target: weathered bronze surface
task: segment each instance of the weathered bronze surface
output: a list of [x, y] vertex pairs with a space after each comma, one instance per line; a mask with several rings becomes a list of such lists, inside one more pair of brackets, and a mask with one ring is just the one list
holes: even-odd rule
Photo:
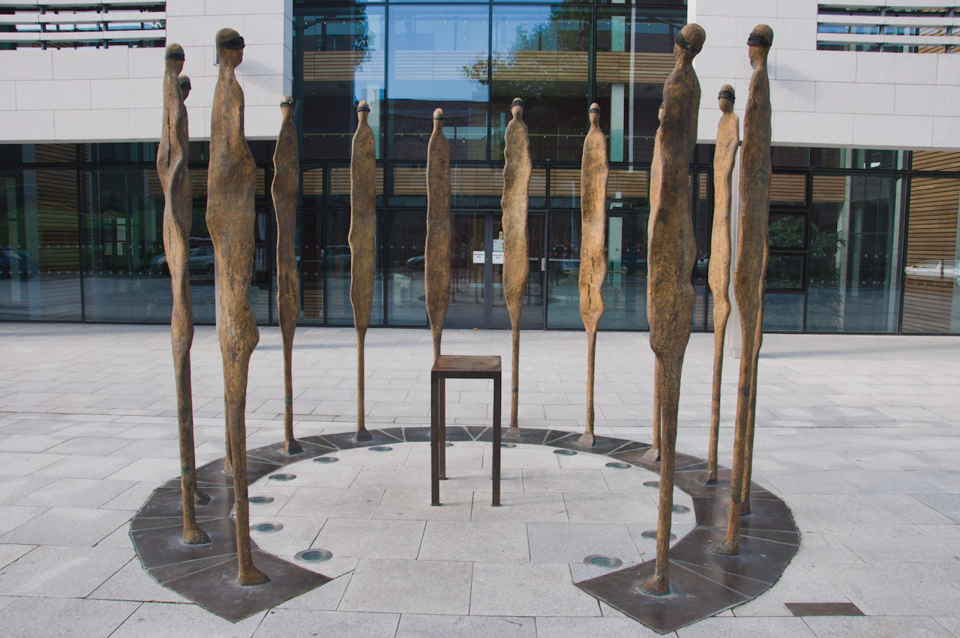
[[608, 172], [606, 139], [599, 125], [600, 108], [595, 102], [589, 109], [590, 128], [584, 142], [581, 169], [581, 235], [579, 281], [580, 312], [587, 336], [588, 353], [587, 374], [586, 426], [579, 443], [589, 446], [594, 445], [594, 394], [596, 335], [599, 322], [605, 310], [602, 294], [602, 286], [607, 274], [607, 266], [605, 248], [605, 206]]
[[365, 382], [364, 343], [371, 316], [374, 286], [376, 253], [375, 241], [376, 227], [376, 186], [375, 143], [373, 132], [368, 123], [370, 109], [366, 101], [361, 101], [357, 104], [358, 124], [353, 140], [351, 166], [351, 220], [348, 238], [351, 254], [351, 272], [350, 295], [357, 337], [357, 420], [356, 437], [358, 441], [369, 441], [371, 437], [365, 426]]
[[218, 327], [224, 373], [225, 413], [233, 475], [238, 561], [238, 581], [242, 586], [266, 582], [270, 579], [254, 566], [251, 553], [246, 458], [245, 404], [250, 357], [260, 338], [248, 296], [253, 267], [254, 245], [256, 166], [244, 134], [244, 95], [234, 71], [243, 61], [243, 38], [233, 29], [221, 29], [216, 36], [219, 61], [219, 73], [212, 106], [207, 208], [206, 219], [217, 261], [220, 290], [221, 315]]
[[768, 25], [757, 25], [748, 40], [749, 55], [754, 71], [750, 84], [744, 122], [744, 137], [740, 179], [740, 210], [737, 261], [734, 276], [734, 290], [740, 314], [742, 330], [742, 353], [738, 391], [729, 513], [725, 539], [713, 550], [720, 554], [738, 554], [740, 549], [741, 514], [749, 513], [749, 485], [756, 401], [757, 366], [762, 337], [763, 298], [768, 257], [768, 225], [771, 175], [771, 108], [767, 58], [773, 39], [773, 31]]
[[740, 141], [739, 128], [739, 118], [734, 112], [735, 91], [731, 85], [723, 85], [718, 98], [720, 108], [723, 113], [719, 122], [714, 160], [714, 209], [708, 280], [714, 301], [714, 358], [710, 438], [708, 454], [708, 466], [703, 478], [704, 484], [716, 484], [717, 478], [721, 389], [725, 332], [731, 308], [729, 297], [731, 249], [730, 225], [732, 176]]
[[277, 295], [278, 315], [283, 344], [284, 376], [284, 448], [288, 455], [303, 453], [302, 445], [294, 438], [293, 418], [292, 354], [296, 323], [300, 308], [298, 270], [295, 245], [296, 231], [296, 219], [299, 185], [299, 159], [297, 130], [293, 121], [294, 109], [293, 97], [286, 95], [281, 103], [282, 123], [274, 155], [274, 177], [272, 193], [277, 222], [277, 269], [278, 291]]
[[673, 502], [675, 450], [682, 364], [692, 327], [694, 292], [691, 281], [696, 251], [690, 209], [689, 166], [696, 141], [701, 88], [691, 63], [705, 42], [705, 32], [698, 24], [687, 24], [677, 36], [674, 49], [676, 63], [663, 88], [664, 105], [661, 123], [657, 206], [651, 209], [650, 233], [648, 239], [648, 265], [650, 344], [656, 358], [656, 380], [660, 403], [661, 433], [659, 511], [656, 566], [653, 574], [641, 586], [650, 594], [669, 593], [669, 543]]
[[[652, 446], [646, 453], [645, 460], [652, 462], [660, 462], [661, 418], [661, 406], [659, 392], [659, 387], [660, 370], [659, 363], [654, 361], [654, 381], [652, 427]], [[660, 152], [661, 136], [659, 125], [655, 137], [650, 176], [649, 198], [651, 210], [659, 206], [661, 182], [661, 169]], [[651, 288], [647, 286], [647, 312], [649, 325], [651, 301]], [[651, 214], [648, 218], [648, 239], [652, 235], [654, 218]], [[658, 121], [662, 122], [664, 106], [662, 102], [658, 110]]]
[[438, 108], [434, 113], [434, 126], [428, 145], [428, 154], [426, 174], [427, 186], [427, 233], [425, 251], [425, 293], [427, 310], [433, 341], [434, 362], [440, 357], [442, 332], [450, 301], [450, 228], [449, 205], [450, 196], [449, 145], [443, 132], [443, 110]]
[[512, 368], [510, 430], [516, 434], [518, 430], [519, 356], [522, 303], [529, 276], [528, 245], [528, 229], [529, 185], [532, 173], [532, 164], [530, 155], [528, 130], [523, 120], [523, 101], [516, 97], [511, 106], [512, 119], [506, 128], [504, 153], [505, 161], [503, 176], [504, 183], [501, 204], [503, 213], [504, 247], [503, 282], [507, 307], [512, 327]]
[[207, 503], [210, 498], [198, 489], [196, 479], [190, 353], [194, 332], [188, 263], [190, 234], [192, 222], [192, 190], [188, 172], [189, 144], [188, 118], [184, 100], [188, 91], [183, 90], [180, 74], [185, 58], [182, 46], [170, 43], [166, 48], [163, 90], [163, 123], [157, 159], [157, 169], [165, 200], [163, 231], [164, 249], [172, 285], [173, 307], [171, 318], [171, 332], [177, 400], [178, 432], [180, 452], [183, 525], [182, 541], [188, 545], [210, 542], [208, 535], [196, 524], [195, 503]]

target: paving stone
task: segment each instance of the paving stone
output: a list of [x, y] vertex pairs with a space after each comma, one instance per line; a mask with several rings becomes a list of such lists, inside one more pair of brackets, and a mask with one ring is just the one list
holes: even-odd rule
[[429, 521], [426, 526], [417, 560], [440, 560], [491, 561], [504, 562], [511, 561], [524, 562], [530, 559], [530, 551], [527, 538], [527, 526], [522, 523]]
[[786, 638], [816, 638], [816, 634], [809, 628], [802, 618], [728, 618], [709, 618], [693, 625], [678, 630], [677, 635], [681, 638], [723, 638], [745, 636], [776, 636]]
[[138, 561], [134, 560], [128, 563], [87, 597], [91, 599], [122, 600], [144, 602], [188, 603], [191, 602], [176, 593], [161, 586], [144, 570]]
[[15, 561], [35, 548], [35, 545], [1, 544], [0, 545], [0, 568], [1, 568]]
[[587, 635], [593, 638], [654, 638], [661, 635], [626, 617], [593, 617], [589, 618], [547, 617], [537, 617], [537, 638], [580, 638]]
[[144, 603], [111, 635], [111, 638], [140, 638], [144, 636], [176, 636], [180, 638], [246, 638], [252, 636], [263, 619], [267, 612], [263, 612], [234, 624], [193, 605], [176, 605], [153, 603]]
[[20, 499], [17, 504], [23, 506], [91, 508], [98, 508], [136, 484], [129, 481], [123, 481], [65, 478], [60, 478]]
[[134, 554], [132, 550], [92, 547], [68, 547], [46, 546], [39, 547], [0, 570], [0, 595], [63, 597], [86, 597], [133, 558]]
[[818, 638], [857, 638], [868, 635], [872, 638], [899, 638], [907, 635], [913, 638], [949, 638], [954, 635], [941, 624], [930, 618], [905, 616], [886, 616], [882, 617], [808, 617], [804, 619]]
[[373, 559], [362, 559], [359, 564], [338, 608], [343, 611], [390, 612], [397, 613], [466, 615], [472, 611], [471, 592], [472, 563], [464, 562], [384, 560]]
[[0, 538], [0, 542], [45, 545], [72, 546], [93, 546], [129, 520], [134, 513], [123, 510], [108, 510], [85, 508], [50, 508], [20, 525], [7, 534]]
[[415, 559], [419, 551], [425, 525], [425, 521], [381, 520], [328, 519], [316, 539], [315, 544], [331, 551], [340, 556], [363, 558], [396, 559], [400, 558]]
[[401, 617], [399, 627], [396, 634], [397, 638], [446, 638], [450, 636], [469, 636], [473, 638], [533, 638], [538, 635], [536, 621], [532, 618], [506, 617], [449, 616], [405, 614]]
[[528, 528], [531, 560], [536, 563], [565, 563], [580, 562], [588, 556], [596, 554], [620, 558], [625, 564], [638, 563], [641, 559], [635, 544], [625, 524], [595, 524], [573, 523], [564, 524], [542, 523], [529, 523]]
[[0, 611], [0, 625], [4, 636], [11, 638], [33, 638], [37, 636], [54, 636], [83, 638], [108, 637], [137, 609], [139, 603], [127, 602], [75, 599], [39, 598], [24, 597], [15, 600]]
[[567, 564], [551, 563], [525, 563], [521, 564], [484, 562], [474, 564], [472, 593], [470, 599], [470, 615], [517, 616], [601, 616], [597, 600], [573, 586], [570, 572]]
[[[42, 507], [14, 506], [0, 506], [0, 539], [8, 532], [16, 528], [34, 518], [42, 514], [48, 508]], [[8, 541], [0, 540], [2, 542], [14, 542]]]

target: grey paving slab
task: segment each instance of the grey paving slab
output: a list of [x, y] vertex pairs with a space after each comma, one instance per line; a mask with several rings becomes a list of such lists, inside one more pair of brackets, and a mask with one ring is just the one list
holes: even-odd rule
[[487, 522], [428, 521], [422, 539], [418, 560], [462, 560], [469, 561], [524, 562], [530, 559], [530, 551], [527, 538], [527, 527], [524, 523]]
[[915, 494], [914, 498], [954, 521], [960, 524], [960, 494]]
[[39, 547], [0, 570], [0, 595], [63, 597], [84, 597], [90, 594], [134, 557], [133, 550], [95, 547], [68, 547], [46, 546]]
[[395, 636], [400, 619], [400, 614], [376, 613], [333, 613], [328, 611], [277, 609], [269, 611], [253, 635], [257, 638], [285, 638], [289, 636], [317, 634], [318, 635], [343, 636], [353, 635], [374, 638], [391, 638]]
[[0, 538], [11, 530], [15, 529], [21, 525], [43, 513], [48, 508], [42, 507], [16, 506], [0, 506]]
[[906, 636], [921, 638], [950, 638], [954, 635], [941, 624], [930, 618], [906, 616], [884, 616], [880, 617], [809, 617], [804, 619], [818, 638], [858, 638], [862, 636], [871, 636], [871, 638], [898, 638]]
[[140, 638], [144, 636], [176, 636], [180, 638], [247, 638], [252, 635], [268, 612], [263, 612], [236, 623], [231, 623], [193, 605], [175, 605], [155, 603], [144, 603], [114, 632], [110, 638]]
[[20, 525], [0, 538], [0, 542], [11, 543], [68, 546], [93, 546], [127, 522], [133, 515], [134, 511], [85, 508], [51, 508]]
[[[353, 561], [353, 565], [349, 572], [338, 576], [328, 583], [287, 601], [278, 606], [276, 609], [335, 611], [338, 607], [345, 591], [352, 577], [352, 572], [356, 567], [358, 561]], [[329, 570], [329, 562], [317, 567], [322, 567], [321, 572], [329, 576], [333, 575], [337, 570]], [[304, 566], [309, 568], [308, 564]]]
[[0, 611], [0, 626], [5, 637], [16, 638], [34, 638], [38, 636], [57, 636], [83, 638], [108, 637], [138, 608], [139, 603], [112, 601], [23, 597], [15, 600]]
[[418, 556], [425, 525], [425, 521], [337, 519], [328, 519], [316, 539], [315, 544], [334, 552], [336, 555], [363, 558], [397, 559], [399, 558], [414, 559]]
[[529, 523], [528, 528], [531, 560], [536, 563], [567, 563], [580, 562], [588, 556], [596, 554], [616, 557], [622, 560], [624, 564], [639, 563], [641, 558], [634, 542], [625, 524], [596, 524], [574, 523], [561, 524], [549, 523]]
[[[824, 572], [829, 580], [867, 615], [916, 615], [945, 616], [955, 612], [960, 606], [960, 590], [923, 564], [884, 562], [886, 563], [821, 565], [819, 569]], [[893, 582], [910, 582], [912, 587], [892, 587]]]
[[340, 611], [355, 611], [455, 615], [466, 615], [471, 612], [471, 576], [473, 564], [466, 562], [424, 561], [364, 559], [359, 564], [351, 579], [339, 607]]
[[7, 544], [0, 544], [0, 568], [1, 568], [15, 561], [35, 548], [35, 545], [29, 545]]
[[41, 469], [65, 458], [64, 455], [44, 453], [34, 453], [0, 452], [0, 466], [6, 476], [25, 476]]
[[476, 638], [535, 638], [538, 634], [536, 620], [532, 618], [514, 617], [491, 617], [403, 614], [396, 634], [397, 638], [446, 638], [452, 636], [468, 636]]
[[537, 638], [580, 638], [587, 635], [593, 638], [654, 638], [661, 635], [626, 617], [602, 617], [580, 618], [558, 617], [537, 617]]
[[475, 503], [471, 515], [471, 520], [483, 522], [556, 523], [563, 523], [569, 520], [566, 509], [563, 494], [554, 492], [520, 492], [504, 491], [501, 495], [501, 507], [490, 507], [485, 498], [486, 494], [481, 493], [479, 497], [475, 497]]
[[458, 489], [449, 489], [445, 483], [441, 489], [441, 507], [431, 506], [431, 494], [428, 488], [416, 490], [386, 490], [373, 516], [378, 519], [395, 519], [429, 521], [441, 520], [454, 521], [469, 521], [476, 502], [476, 510], [496, 509], [489, 507], [489, 493], [480, 495], [476, 500], [474, 491]]
[[721, 638], [745, 636], [776, 636], [786, 638], [815, 638], [816, 635], [801, 618], [727, 618], [709, 618], [694, 625], [683, 628], [677, 631], [677, 635], [681, 638]]
[[[45, 486], [18, 500], [16, 504], [25, 506], [90, 508], [98, 508], [132, 487], [136, 483], [129, 481], [97, 480], [93, 479], [61, 478]], [[134, 509], [139, 506], [129, 508]]]
[[121, 600], [140, 602], [189, 603], [189, 601], [178, 594], [161, 586], [145, 571], [137, 560], [131, 560], [87, 597], [90, 599]]
[[598, 601], [573, 586], [570, 572], [566, 563], [500, 563], [484, 562], [474, 564], [472, 590], [470, 600], [470, 615], [547, 616], [601, 616]]

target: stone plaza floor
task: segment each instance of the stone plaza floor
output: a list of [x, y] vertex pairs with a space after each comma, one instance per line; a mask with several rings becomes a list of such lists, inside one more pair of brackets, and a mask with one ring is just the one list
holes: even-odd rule
[[[252, 522], [283, 522], [283, 532], [253, 536], [262, 549], [287, 559], [310, 546], [331, 549], [335, 559], [315, 568], [336, 580], [234, 625], [157, 585], [140, 566], [128, 534], [129, 521], [155, 488], [179, 473], [172, 362], [168, 327], [0, 323], [0, 636], [487, 636], [657, 636], [572, 585], [601, 572], [581, 562], [587, 554], [609, 554], [633, 563], [653, 557], [653, 543], [640, 534], [656, 526], [656, 492], [641, 484], [656, 477], [642, 470], [610, 470], [587, 454], [560, 458], [544, 448], [503, 450], [504, 500], [516, 508], [489, 508], [488, 444], [456, 444], [448, 450], [448, 480], [440, 488], [451, 507], [429, 508], [429, 445], [406, 443], [383, 455], [364, 450], [341, 451], [339, 464], [287, 467], [303, 479], [297, 486], [253, 485], [250, 494], [274, 495], [273, 504], [252, 507]], [[676, 632], [680, 636], [960, 636], [960, 340], [953, 337], [766, 335], [760, 362], [754, 480], [780, 496], [792, 510], [802, 536], [800, 549], [778, 583], [758, 599]], [[298, 328], [294, 355], [295, 425], [298, 436], [353, 430], [355, 420], [355, 338], [352, 328]], [[580, 430], [585, 418], [585, 336], [579, 332], [524, 332], [521, 345], [520, 427]], [[381, 329], [367, 333], [367, 428], [429, 425], [430, 334], [427, 330]], [[600, 333], [596, 377], [597, 433], [649, 443], [653, 360], [645, 333]], [[282, 359], [278, 328], [261, 328], [261, 342], [251, 361], [247, 408], [248, 449], [282, 440]], [[224, 456], [222, 373], [215, 331], [198, 327], [193, 350], [193, 382], [198, 465]], [[677, 451], [704, 457], [708, 442], [713, 335], [695, 333], [686, 352]], [[486, 426], [492, 417], [489, 381], [449, 381], [447, 423]], [[509, 331], [449, 331], [444, 334], [445, 354], [501, 354], [509, 380]], [[720, 462], [729, 467], [738, 360], [725, 359]], [[854, 602], [863, 617], [794, 617], [783, 603]], [[681, 537], [690, 526], [675, 515], [675, 532]], [[509, 415], [509, 382], [504, 383], [504, 416]]]

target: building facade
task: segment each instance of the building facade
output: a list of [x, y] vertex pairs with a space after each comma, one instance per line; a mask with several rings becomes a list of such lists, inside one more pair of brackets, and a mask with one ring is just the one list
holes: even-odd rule
[[769, 23], [776, 34], [770, 62], [774, 141], [766, 331], [960, 334], [960, 114], [955, 107], [960, 90], [958, 2], [848, 0], [841, 5], [813, 0], [639, 0], [620, 2], [462, 2], [267, 0], [184, 0], [90, 3], [0, 0], [0, 319], [37, 321], [168, 322], [172, 298], [162, 247], [162, 197], [154, 165], [160, 128], [163, 45], [175, 41], [184, 46], [193, 87], [189, 100], [194, 216], [190, 264], [196, 320], [214, 322], [213, 254], [205, 223], [207, 137], [217, 68], [212, 38], [220, 27], [234, 27], [246, 38], [245, 61], [237, 71], [246, 94], [246, 130], [258, 165], [256, 255], [251, 300], [260, 323], [275, 323], [275, 230], [269, 190], [281, 95], [296, 96], [302, 172], [298, 246], [304, 324], [349, 325], [349, 151], [358, 99], [369, 101], [378, 157], [378, 270], [373, 325], [424, 326], [425, 157], [434, 108], [442, 106], [451, 149], [452, 269], [450, 327], [507, 328], [501, 279], [502, 231], [499, 208], [504, 130], [513, 97], [523, 97], [534, 165], [530, 197], [530, 277], [522, 320], [529, 329], [578, 329], [579, 163], [589, 103], [598, 102], [610, 147], [604, 329], [645, 330], [649, 170], [662, 84], [672, 68], [673, 37], [683, 24], [695, 21], [706, 28], [708, 42], [695, 62], [703, 91], [697, 150], [691, 161], [691, 209], [697, 240], [695, 330], [712, 330], [711, 296], [706, 282], [712, 209], [712, 145], [720, 112], [713, 98], [725, 82], [737, 87], [741, 117], [751, 72], [745, 42], [754, 24]]

